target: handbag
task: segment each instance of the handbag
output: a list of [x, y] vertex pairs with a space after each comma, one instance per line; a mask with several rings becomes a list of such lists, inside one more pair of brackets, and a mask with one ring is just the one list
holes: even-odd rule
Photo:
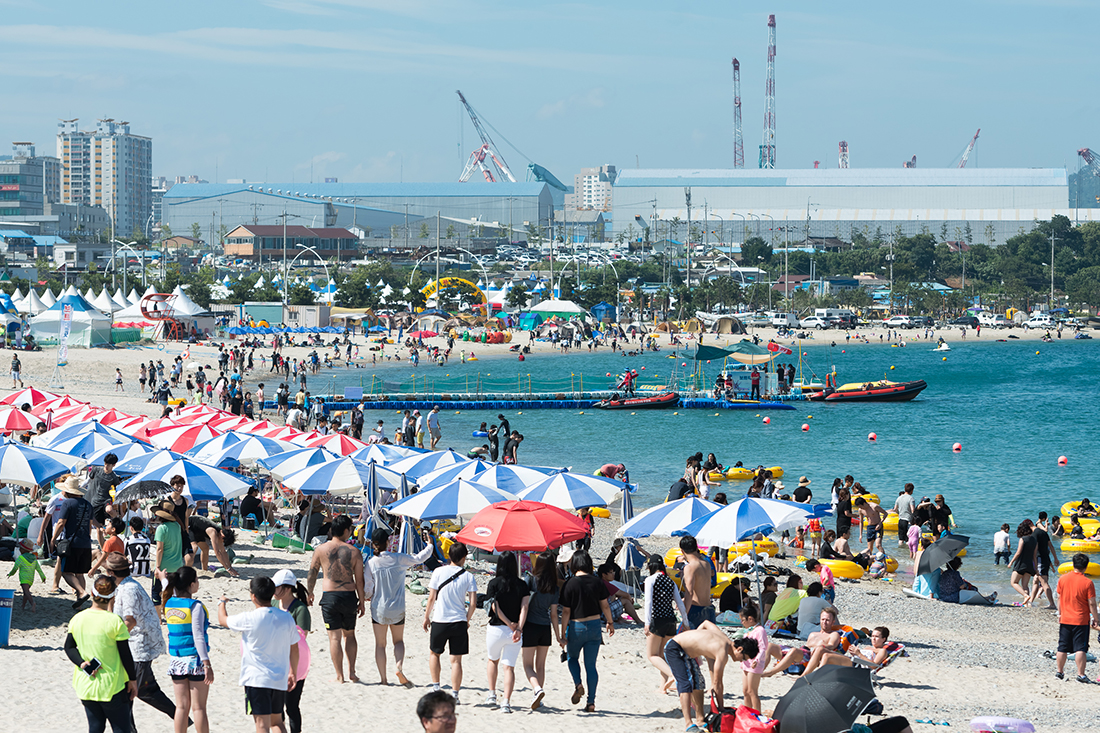
[[[779, 733], [779, 721], [769, 718], [757, 710], [741, 705], [736, 710], [733, 715], [723, 715], [722, 726], [721, 730], [727, 733]], [[732, 717], [731, 726], [726, 727], [727, 720]]]
[[62, 558], [66, 557], [71, 545], [71, 539], [58, 539], [55, 544], [55, 551], [57, 556]]

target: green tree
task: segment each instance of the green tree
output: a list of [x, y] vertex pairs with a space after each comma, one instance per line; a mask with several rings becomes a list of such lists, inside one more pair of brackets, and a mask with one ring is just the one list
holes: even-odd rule
[[449, 240], [456, 238], [456, 229], [453, 224], [449, 224], [445, 232], [445, 238]]
[[742, 245], [741, 249], [742, 255], [741, 257], [742, 265], [746, 267], [759, 267], [768, 264], [772, 261], [773, 253], [772, 247], [763, 239], [759, 237], [749, 237]]
[[171, 228], [167, 223], [160, 224], [161, 236], [162, 239], [170, 239], [173, 235]]
[[201, 235], [202, 231], [201, 226], [198, 222], [193, 222], [191, 225], [191, 238], [197, 242], [201, 240]]
[[1094, 265], [1080, 270], [1066, 279], [1065, 288], [1071, 304], [1085, 304], [1091, 307], [1100, 307], [1100, 265]]
[[312, 305], [316, 303], [314, 293], [307, 283], [299, 283], [290, 287], [287, 292], [287, 301], [289, 305]]
[[512, 309], [516, 309], [520, 310], [525, 309], [530, 298], [530, 294], [522, 283], [513, 286], [506, 295], [506, 304]]
[[426, 222], [422, 222], [420, 226], [419, 233], [418, 235], [420, 239], [428, 239], [430, 236], [430, 232], [428, 226]]

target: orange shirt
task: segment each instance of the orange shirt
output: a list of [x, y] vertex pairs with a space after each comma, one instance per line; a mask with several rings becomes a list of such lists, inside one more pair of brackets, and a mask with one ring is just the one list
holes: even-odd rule
[[1089, 599], [1096, 597], [1095, 587], [1091, 579], [1079, 572], [1073, 571], [1061, 577], [1058, 582], [1057, 589], [1060, 601], [1060, 623], [1073, 626], [1088, 625], [1090, 621], [1090, 612]]
[[105, 553], [117, 552], [125, 554], [125, 547], [122, 539], [117, 536], [112, 536], [105, 541], [101, 550]]

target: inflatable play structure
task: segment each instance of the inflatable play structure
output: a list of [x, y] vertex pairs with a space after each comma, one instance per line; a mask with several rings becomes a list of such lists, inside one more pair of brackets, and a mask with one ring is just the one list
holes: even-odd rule
[[488, 299], [485, 293], [475, 284], [463, 278], [449, 277], [445, 277], [438, 280], [432, 280], [420, 290], [426, 299], [436, 295], [439, 290], [462, 285], [468, 286], [477, 294], [481, 301], [480, 304], [471, 306], [475, 310], [479, 310], [484, 313], [487, 311]]

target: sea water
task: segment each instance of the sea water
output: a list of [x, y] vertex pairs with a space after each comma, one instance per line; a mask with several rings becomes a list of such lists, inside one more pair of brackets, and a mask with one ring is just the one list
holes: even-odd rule
[[[890, 509], [906, 481], [916, 484], [915, 498], [944, 493], [961, 533], [972, 538], [962, 575], [983, 588], [1007, 589], [1007, 572], [993, 566], [992, 536], [1005, 521], [1014, 529], [1023, 518], [1035, 519], [1041, 509], [1056, 517], [1063, 502], [1084, 497], [1100, 499], [1096, 474], [1100, 449], [1096, 441], [1098, 340], [1015, 341], [991, 343], [998, 335], [988, 331], [981, 337], [952, 345], [950, 353], [933, 352], [934, 343], [920, 339], [901, 348], [884, 344], [846, 344], [842, 338], [803, 342], [803, 364], [821, 379], [835, 366], [838, 382], [927, 380], [928, 388], [912, 402], [827, 404], [799, 401], [793, 411], [679, 409], [626, 411], [540, 409], [505, 412], [512, 426], [526, 437], [518, 453], [522, 464], [568, 467], [589, 474], [605, 463], [624, 463], [639, 488], [633, 500], [636, 512], [663, 501], [671, 484], [682, 475], [686, 458], [697, 451], [714, 452], [721, 463], [784, 467], [784, 483], [791, 492], [803, 474], [811, 479], [815, 502], [827, 502], [832, 479], [850, 474]], [[643, 384], [665, 383], [675, 370], [681, 375], [693, 365], [683, 354], [672, 360], [667, 346], [660, 352], [625, 358], [610, 352], [530, 355], [523, 363], [509, 355], [460, 364], [454, 353], [446, 366], [389, 362], [326, 374], [324, 385], [369, 386], [373, 374], [390, 382], [438, 379], [452, 386], [460, 379], [494, 385], [543, 384], [580, 385], [581, 374], [585, 390], [612, 388], [614, 374], [628, 368], [638, 369]], [[498, 410], [444, 411], [440, 446], [464, 452], [484, 441], [471, 436], [483, 420], [493, 424]], [[395, 411], [372, 411], [364, 416], [367, 430], [381, 418], [390, 437], [401, 422]], [[749, 483], [733, 481], [718, 484], [731, 501], [743, 495]], [[907, 558], [891, 533], [885, 546], [889, 554]], [[703, 364], [706, 384], [711, 384], [722, 365]], [[798, 346], [793, 354], [777, 361], [798, 363]], [[1064, 454], [1069, 465], [1057, 465]]]

